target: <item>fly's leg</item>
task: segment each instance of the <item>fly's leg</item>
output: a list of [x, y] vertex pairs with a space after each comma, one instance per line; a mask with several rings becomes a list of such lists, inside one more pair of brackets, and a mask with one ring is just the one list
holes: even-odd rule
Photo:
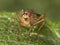
[[41, 14], [41, 15], [37, 20], [45, 19], [45, 14]]
[[[39, 27], [38, 31], [40, 31], [44, 24], [45, 24], [44, 20], [45, 22], [45, 19], [41, 19], [41, 20], [35, 23], [34, 25], [40, 24], [42, 25]], [[43, 24], [41, 24], [41, 23], [42, 23]]]
[[38, 24], [44, 21], [45, 20], [45, 16], [46, 15], [42, 14], [41, 15], [37, 20], [37, 22], [32, 25], [34, 25]]
[[41, 25], [38, 30], [39, 32], [45, 23], [45, 19], [44, 14], [41, 14], [41, 15], [38, 20], [40, 21], [37, 21], [34, 25], [40, 24]]
[[[17, 40], [20, 41], [20, 39], [21, 27], [20, 23], [18, 21], [18, 33]], [[20, 15], [17, 14], [17, 16], [20, 22]]]
[[17, 40], [20, 41], [20, 37], [21, 29], [19, 22], [18, 25], [18, 31]]
[[38, 32], [41, 30], [45, 23], [44, 20], [38, 30]]
[[28, 40], [29, 44], [31, 42], [30, 33], [32, 30], [32, 26], [31, 26], [28, 32], [28, 38], [29, 42]]
[[14, 25], [16, 25], [16, 17], [14, 15]]
[[41, 19], [41, 20], [35, 23], [34, 25], [36, 25], [44, 21], [46, 19]]
[[39, 17], [40, 23], [41, 21], [41, 25], [38, 30], [39, 32], [44, 25], [45, 23], [45, 15], [44, 14], [40, 14], [42, 15]]
[[[20, 34], [21, 30], [19, 22], [18, 23], [18, 32], [17, 39], [19, 42], [20, 38]], [[18, 14], [16, 14], [16, 16], [14, 18], [14, 25], [16, 25], [16, 18], [17, 16], [19, 20], [20, 19]]]

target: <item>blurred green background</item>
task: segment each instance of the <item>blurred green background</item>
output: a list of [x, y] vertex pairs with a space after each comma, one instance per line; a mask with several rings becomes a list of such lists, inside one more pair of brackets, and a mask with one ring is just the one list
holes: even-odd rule
[[[0, 45], [60, 45], [60, 0], [0, 0]], [[26, 9], [24, 10], [31, 9], [33, 10], [37, 13], [45, 13], [46, 15], [45, 19], [46, 17], [46, 22], [44, 26], [41, 30], [42, 31], [36, 32], [33, 31], [37, 31], [39, 27], [40, 26], [37, 26], [34, 28], [32, 30], [30, 38], [31, 38], [31, 42], [29, 44], [28, 40], [29, 42], [28, 37], [30, 35], [27, 34], [28, 28], [24, 27], [21, 27], [22, 32], [21, 32], [19, 36], [20, 36], [20, 41], [17, 40], [18, 32], [18, 22], [19, 20], [16, 16], [16, 12], [21, 10], [22, 9]], [[14, 25], [14, 17], [16, 17], [16, 22]]]
[[59, 21], [60, 19], [60, 0], [0, 0], [0, 11], [4, 11], [2, 10], [9, 11], [17, 11], [23, 9], [32, 9], [36, 12], [41, 13], [46, 13], [46, 16], [50, 19], [54, 21]]

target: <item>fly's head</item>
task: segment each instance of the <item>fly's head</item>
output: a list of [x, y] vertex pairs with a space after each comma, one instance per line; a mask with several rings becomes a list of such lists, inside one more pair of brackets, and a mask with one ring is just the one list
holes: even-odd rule
[[30, 19], [32, 12], [31, 10], [26, 10], [26, 11], [22, 9], [21, 13], [21, 17], [26, 21], [30, 20]]
[[21, 12], [21, 17], [20, 15], [21, 19], [20, 17], [21, 22], [22, 22], [26, 25], [30, 25], [30, 21], [32, 12], [31, 10], [25, 10], [27, 11], [23, 10]]

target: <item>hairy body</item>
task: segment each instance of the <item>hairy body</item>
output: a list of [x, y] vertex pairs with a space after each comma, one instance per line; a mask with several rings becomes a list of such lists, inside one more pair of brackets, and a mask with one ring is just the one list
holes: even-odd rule
[[[39, 24], [40, 26], [38, 30], [39, 31], [40, 31], [44, 24], [45, 20], [45, 15], [43, 14], [37, 14], [35, 13], [31, 10], [22, 10], [20, 14], [17, 13], [16, 15], [18, 16], [19, 20], [19, 27], [18, 25], [19, 30], [18, 35], [21, 31], [20, 26], [30, 27], [29, 32], [28, 30], [29, 35], [32, 30], [32, 27], [35, 25]], [[18, 37], [18, 39], [19, 39], [19, 38]]]

